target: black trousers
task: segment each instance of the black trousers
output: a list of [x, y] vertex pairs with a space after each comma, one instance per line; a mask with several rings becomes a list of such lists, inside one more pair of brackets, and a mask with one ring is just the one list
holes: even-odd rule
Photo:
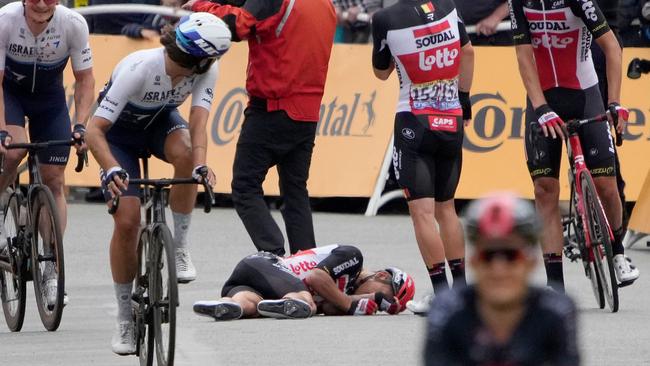
[[262, 184], [270, 168], [277, 165], [280, 193], [283, 199], [281, 211], [284, 220], [291, 253], [315, 247], [315, 241], [310, 203], [306, 185], [308, 178], [317, 125], [312, 122], [293, 121], [284, 111], [267, 112], [265, 107], [249, 106], [245, 112], [245, 118], [237, 145], [233, 168], [232, 195], [235, 208], [254, 244], [258, 250], [270, 252], [281, 256], [285, 254], [283, 234], [272, 217], [264, 199]]

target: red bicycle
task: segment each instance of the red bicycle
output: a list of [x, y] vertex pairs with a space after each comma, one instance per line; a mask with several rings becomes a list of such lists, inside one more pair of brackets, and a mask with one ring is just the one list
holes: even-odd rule
[[569, 172], [569, 182], [571, 189], [569, 216], [563, 220], [567, 233], [568, 242], [565, 248], [565, 253], [573, 262], [581, 258], [586, 277], [590, 280], [599, 308], [603, 309], [606, 303], [612, 312], [617, 312], [619, 307], [618, 285], [614, 270], [612, 244], [613, 234], [595, 187], [591, 174], [585, 163], [583, 152], [578, 133], [580, 127], [589, 123], [608, 122], [608, 113], [593, 118], [581, 120], [573, 120], [566, 123], [567, 139], [566, 147], [571, 165]]

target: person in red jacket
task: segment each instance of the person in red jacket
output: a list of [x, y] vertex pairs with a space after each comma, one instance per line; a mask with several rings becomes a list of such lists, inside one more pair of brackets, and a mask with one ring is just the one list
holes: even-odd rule
[[315, 247], [315, 240], [307, 187], [307, 181], [336, 24], [336, 14], [331, 0], [223, 0], [219, 3], [199, 0], [191, 0], [183, 6], [193, 11], [211, 13], [222, 18], [231, 29], [234, 41], [248, 40], [249, 50], [246, 88], [250, 98], [237, 145], [233, 170], [232, 193], [234, 205], [257, 249], [280, 255], [285, 255], [283, 235], [272, 217], [263, 197], [262, 184], [269, 169], [277, 164], [280, 190], [284, 202], [282, 210], [291, 253]]

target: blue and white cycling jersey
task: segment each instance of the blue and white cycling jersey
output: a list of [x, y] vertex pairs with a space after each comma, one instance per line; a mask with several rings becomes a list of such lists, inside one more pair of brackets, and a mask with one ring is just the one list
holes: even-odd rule
[[100, 94], [99, 105], [94, 115], [101, 117], [123, 127], [134, 129], [145, 129], [153, 122], [158, 115], [165, 115], [179, 106], [192, 94], [192, 107], [199, 106], [209, 111], [213, 98], [213, 90], [218, 74], [218, 65], [216, 61], [206, 73], [192, 75], [185, 78], [172, 87], [172, 81], [165, 69], [165, 55], [164, 47], [133, 52], [118, 63], [109, 82]]
[[53, 16], [46, 28], [41, 34], [34, 36], [28, 28], [24, 14], [24, 8], [21, 2], [14, 2], [0, 8], [0, 71], [4, 71], [4, 79], [3, 86], [24, 92], [39, 93], [59, 92], [63, 90], [63, 72], [70, 57], [73, 70], [78, 71], [92, 67], [92, 56], [88, 41], [88, 27], [84, 18], [77, 13], [61, 5], [56, 6]]

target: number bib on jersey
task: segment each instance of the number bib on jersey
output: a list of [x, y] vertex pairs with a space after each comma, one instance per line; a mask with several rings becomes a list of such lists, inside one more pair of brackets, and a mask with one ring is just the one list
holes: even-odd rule
[[418, 84], [411, 84], [409, 96], [409, 101], [413, 114], [450, 113], [457, 113], [461, 107], [458, 97], [458, 79], [452, 79], [450, 80], [437, 80], [426, 83]]

